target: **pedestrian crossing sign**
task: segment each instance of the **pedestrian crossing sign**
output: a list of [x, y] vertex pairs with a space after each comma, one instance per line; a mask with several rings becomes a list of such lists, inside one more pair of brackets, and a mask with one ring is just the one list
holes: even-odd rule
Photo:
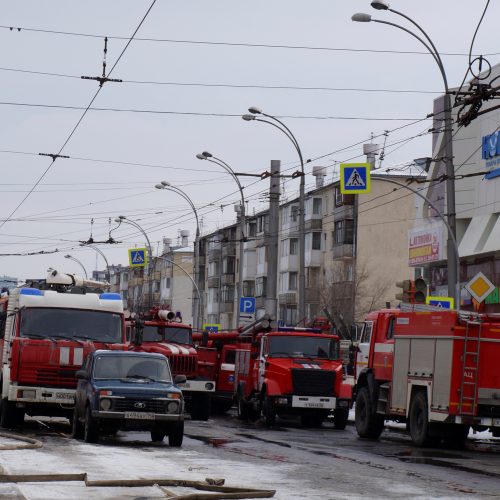
[[130, 267], [145, 267], [147, 264], [147, 248], [135, 248], [133, 249], [128, 249], [129, 263]]
[[342, 194], [366, 194], [370, 192], [370, 163], [344, 163], [340, 165], [340, 190]]

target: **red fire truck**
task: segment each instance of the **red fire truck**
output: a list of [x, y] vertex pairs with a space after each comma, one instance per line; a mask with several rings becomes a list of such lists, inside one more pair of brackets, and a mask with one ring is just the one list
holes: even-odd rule
[[75, 375], [86, 355], [94, 349], [126, 349], [122, 298], [119, 294], [101, 292], [102, 283], [86, 280], [74, 275], [60, 273], [54, 270], [49, 275], [46, 280], [36, 281], [11, 291], [6, 310], [0, 317], [0, 351], [2, 359], [0, 421], [1, 427], [13, 427], [24, 421], [24, 415], [64, 416], [71, 418], [77, 381]]
[[442, 441], [452, 445], [463, 444], [472, 425], [477, 429], [490, 429], [494, 436], [500, 436], [500, 323], [500, 315], [477, 314], [468, 312], [429, 310], [429, 306], [423, 306], [421, 311], [406, 311], [399, 309], [389, 309], [370, 313], [366, 319], [357, 355], [355, 392], [356, 396], [355, 417], [358, 435], [365, 438], [378, 438], [382, 432], [385, 420], [394, 420], [406, 423], [413, 442], [418, 446], [435, 445]]
[[[225, 413], [233, 406], [234, 396], [235, 361], [236, 351], [245, 347], [248, 343], [248, 339], [242, 336], [240, 331], [230, 331], [232, 332], [204, 333], [194, 333], [193, 338], [194, 342], [201, 346], [211, 348], [217, 352], [214, 370], [214, 378], [216, 385], [212, 400], [212, 411], [219, 413]], [[206, 352], [208, 352], [211, 360], [213, 352], [199, 350], [200, 359], [204, 357]]]
[[128, 349], [140, 351], [160, 353], [168, 357], [173, 376], [181, 374], [186, 376], [187, 382], [179, 385], [184, 395], [187, 409], [193, 420], [208, 420], [210, 414], [211, 400], [215, 387], [214, 373], [217, 356], [216, 350], [203, 347], [194, 348], [192, 329], [190, 325], [175, 321], [175, 314], [171, 311], [154, 308], [141, 319], [135, 318], [128, 321], [131, 341]]
[[235, 370], [235, 393], [239, 418], [254, 419], [262, 413], [267, 425], [273, 425], [277, 416], [300, 416], [303, 426], [319, 426], [333, 411], [335, 428], [345, 429], [352, 393], [352, 385], [344, 383], [343, 367], [339, 355], [339, 340], [337, 336], [322, 333], [317, 329], [284, 327], [277, 330], [258, 334], [244, 347], [236, 351]]

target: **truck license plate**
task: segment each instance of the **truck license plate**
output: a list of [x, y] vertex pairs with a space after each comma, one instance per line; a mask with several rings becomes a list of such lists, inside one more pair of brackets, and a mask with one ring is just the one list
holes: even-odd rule
[[139, 412], [125, 412], [125, 417], [126, 419], [147, 420], [153, 420], [155, 419], [155, 415], [153, 413]]
[[57, 399], [62, 399], [70, 401], [74, 401], [74, 395], [71, 393], [63, 393], [57, 392], [59, 393], [55, 393], [56, 400]]
[[324, 404], [319, 402], [307, 402], [303, 405], [306, 407], [313, 408], [324, 408]]

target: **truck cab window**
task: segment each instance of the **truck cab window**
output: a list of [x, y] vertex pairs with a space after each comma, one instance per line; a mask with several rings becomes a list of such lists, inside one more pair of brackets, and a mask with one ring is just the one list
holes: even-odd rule
[[394, 331], [395, 319], [397, 319], [393, 316], [389, 318], [389, 319], [386, 337], [389, 341], [389, 339], [393, 339], [394, 335]]

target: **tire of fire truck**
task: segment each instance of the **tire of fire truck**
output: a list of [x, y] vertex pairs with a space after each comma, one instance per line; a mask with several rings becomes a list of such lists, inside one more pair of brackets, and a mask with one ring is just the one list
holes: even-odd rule
[[182, 445], [184, 432], [184, 421], [180, 421], [173, 424], [168, 433], [168, 441], [170, 447], [179, 447]]
[[167, 432], [163, 429], [158, 428], [154, 428], [150, 430], [151, 440], [154, 442], [162, 442]]
[[190, 410], [191, 420], [207, 421], [209, 419], [211, 402], [211, 398], [209, 394], [205, 393], [194, 393], [192, 396]]
[[91, 410], [89, 404], [86, 408], [85, 420], [84, 429], [84, 441], [88, 443], [94, 443], [98, 441], [99, 436], [99, 432], [98, 421], [92, 417]]
[[411, 439], [416, 446], [423, 447], [431, 447], [436, 445], [440, 440], [439, 436], [431, 433], [431, 425], [429, 421], [428, 410], [428, 403], [426, 391], [421, 390], [414, 393], [410, 402], [409, 419], [409, 428]]
[[73, 415], [72, 420], [72, 432], [71, 434], [74, 439], [83, 439], [84, 435], [84, 426], [80, 421], [78, 417], [77, 411], [75, 406]]
[[334, 410], [334, 428], [338, 430], [344, 430], [348, 421], [349, 409], [339, 408]]
[[265, 389], [261, 396], [261, 402], [262, 412], [264, 419], [265, 425], [269, 427], [275, 425], [276, 415], [276, 410], [273, 403], [272, 399], [268, 397]]
[[384, 420], [381, 416], [376, 414], [373, 409], [368, 386], [363, 386], [357, 391], [355, 410], [355, 423], [358, 434], [361, 438], [378, 439], [380, 436], [384, 427]]
[[241, 391], [238, 391], [237, 398], [237, 415], [240, 420], [249, 420], [250, 418], [251, 405], [249, 403], [245, 402], [241, 393]]
[[9, 402], [7, 398], [3, 398], [1, 401], [0, 412], [0, 426], [4, 428], [14, 428], [24, 420], [24, 412], [22, 409], [21, 411], [15, 407], [15, 403]]

